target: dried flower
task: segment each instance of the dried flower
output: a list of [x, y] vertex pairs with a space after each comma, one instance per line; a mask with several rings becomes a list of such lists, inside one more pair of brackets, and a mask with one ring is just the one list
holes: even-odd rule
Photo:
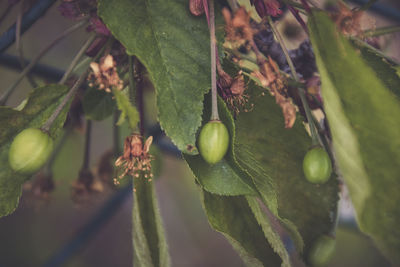
[[[139, 134], [134, 133], [126, 138], [124, 144], [124, 151], [123, 155], [118, 158], [115, 163], [115, 166], [118, 167], [122, 166], [124, 170], [122, 174], [118, 177], [120, 179], [127, 175], [137, 178], [142, 174], [144, 178], [148, 178], [150, 182], [153, 176], [151, 172], [151, 161], [153, 160], [153, 156], [148, 153], [152, 142], [153, 138], [152, 136], [148, 137], [143, 145], [143, 137]], [[120, 184], [117, 178], [114, 178], [114, 184]]]
[[205, 11], [203, 3], [203, 0], [189, 0], [189, 9], [192, 14], [196, 16], [198, 16], [202, 15]]
[[123, 85], [123, 81], [119, 77], [117, 72], [116, 63], [112, 56], [109, 54], [100, 59], [100, 63], [99, 64], [95, 62], [90, 63], [90, 65], [92, 72], [87, 79], [94, 81], [89, 83], [89, 86], [97, 85], [100, 90], [104, 90], [107, 92], [111, 92], [112, 87], [122, 91]]
[[240, 7], [235, 13], [233, 17], [229, 10], [225, 7], [222, 11], [226, 24], [225, 28], [226, 32], [226, 40], [233, 42], [239, 47], [240, 46], [254, 43], [253, 39], [254, 31], [250, 24], [250, 16], [247, 12], [244, 7]]
[[280, 3], [276, 0], [250, 0], [251, 4], [256, 7], [255, 8], [258, 14], [261, 18], [268, 16], [271, 16], [276, 17], [283, 13], [281, 9], [280, 11]]
[[275, 97], [276, 102], [281, 108], [284, 116], [285, 124], [285, 128], [291, 128], [294, 124], [296, 117], [296, 108], [288, 96], [287, 87], [283, 78], [280, 73], [279, 68], [276, 63], [269, 56], [268, 61], [260, 62], [257, 64], [260, 66], [260, 70], [252, 73], [255, 77], [259, 79], [262, 86], [270, 88], [270, 94]]
[[331, 16], [338, 28], [343, 34], [350, 36], [357, 36], [362, 34], [361, 23], [360, 25], [362, 15], [364, 14], [364, 11], [360, 10], [350, 9], [346, 4], [341, 1], [338, 1], [338, 9], [335, 13], [334, 11]]
[[79, 172], [79, 176], [77, 180], [72, 183], [71, 192], [71, 196], [73, 201], [77, 203], [81, 203], [86, 201], [91, 197], [93, 193], [103, 192], [104, 188], [102, 183], [95, 178], [91, 171], [87, 169], [84, 169]]

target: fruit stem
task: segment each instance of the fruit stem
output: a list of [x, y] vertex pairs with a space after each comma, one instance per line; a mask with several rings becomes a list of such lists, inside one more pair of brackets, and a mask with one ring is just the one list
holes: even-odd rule
[[[62, 101], [49, 118], [44, 124], [41, 128], [44, 132], [49, 132], [51, 126], [54, 122], [63, 109], [81, 85], [86, 79], [89, 69], [90, 66], [88, 65], [75, 83], [71, 88]], [[102, 47], [102, 48], [93, 59], [93, 61], [96, 61], [103, 53], [106, 48], [112, 44], [112, 39], [109, 39], [105, 46]], [[73, 61], [79, 56], [80, 52], [79, 51], [76, 57], [75, 57]]]
[[131, 103], [135, 103], [135, 94], [136, 88], [135, 83], [134, 74], [136, 71], [134, 64], [136, 64], [136, 58], [132, 57], [134, 56], [129, 56], [128, 59], [129, 71], [128, 69], [129, 79], [129, 99]]
[[[23, 10], [25, 5], [25, 1], [21, 1], [16, 21], [15, 23], [16, 27], [15, 38], [16, 48], [18, 56], [21, 69], [22, 71], [25, 67], [25, 63], [23, 53], [22, 43], [21, 36], [21, 28], [22, 22]], [[32, 76], [29, 74], [27, 74], [27, 78], [29, 83], [30, 83], [33, 88], [37, 87], [37, 85], [34, 80]]]
[[94, 33], [92, 33], [73, 59], [63, 76], [59, 82], [59, 84], [63, 84], [65, 83], [72, 72], [74, 68], [78, 63], [80, 59], [83, 55], [94, 40], [96, 38], [96, 34]]
[[[144, 106], [143, 91], [143, 87], [142, 80], [143, 82], [142, 73], [142, 67], [141, 63], [136, 60], [135, 60], [133, 68], [134, 68], [135, 87], [136, 91], [136, 104], [138, 109], [139, 115], [139, 126], [140, 134], [143, 138], [144, 137], [145, 129], [145, 125]], [[132, 104], [134, 103], [133, 101]]]
[[74, 25], [67, 29], [54, 39], [51, 43], [38, 53], [24, 69], [19, 75], [18, 77], [11, 86], [7, 88], [1, 96], [0, 99], [0, 105], [5, 105], [8, 99], [12, 93], [13, 91], [23, 79], [31, 70], [46, 53], [52, 48], [60, 41], [65, 37], [76, 30], [87, 24], [87, 20], [84, 20]]
[[119, 110], [116, 110], [113, 115], [113, 153], [114, 157], [118, 157], [120, 154], [120, 133], [119, 126], [117, 125], [118, 119], [119, 121], [120, 112]]
[[400, 26], [387, 26], [389, 27], [384, 27], [372, 30], [370, 30], [364, 31], [363, 36], [366, 37], [373, 37], [378, 36], [395, 33], [400, 31]]
[[81, 171], [90, 169], [89, 168], [90, 158], [90, 147], [91, 139], [92, 125], [92, 121], [90, 120], [86, 120], [85, 142], [84, 153], [83, 161], [82, 164]]
[[211, 103], [212, 107], [211, 118], [210, 120], [219, 120], [218, 108], [217, 99], [217, 95], [216, 74], [216, 46], [215, 25], [214, 3], [214, 0], [209, 0], [210, 28], [210, 39], [211, 61], [211, 87], [212, 99]]
[[[268, 16], [268, 21], [274, 34], [276, 37], [283, 51], [292, 74], [296, 82], [300, 82], [300, 80], [298, 76], [294, 65], [292, 60], [291, 59], [286, 46], [282, 37], [276, 27], [270, 16]], [[306, 116], [309, 126], [311, 134], [312, 142], [312, 146], [318, 145], [319, 144], [319, 140], [318, 135], [316, 131], [313, 119], [313, 116], [309, 107], [305, 94], [302, 90], [298, 90], [299, 95], [306, 114]]]

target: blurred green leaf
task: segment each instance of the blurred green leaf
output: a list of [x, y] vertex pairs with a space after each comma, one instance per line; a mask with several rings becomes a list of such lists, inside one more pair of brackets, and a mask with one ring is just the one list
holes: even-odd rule
[[145, 267], [165, 267], [170, 266], [170, 262], [166, 240], [156, 197], [155, 196], [154, 183], [152, 182], [142, 176], [138, 178], [134, 178], [134, 184], [132, 222], [132, 231], [134, 259], [134, 266]]
[[250, 102], [254, 104], [252, 111], [240, 113], [236, 121], [236, 156], [241, 167], [247, 171], [253, 178], [254, 183], [262, 198], [264, 203], [277, 218], [290, 234], [297, 247], [301, 251], [304, 243], [303, 255], [307, 255], [313, 241], [320, 235], [330, 233], [335, 224], [335, 216], [337, 208], [338, 194], [338, 184], [334, 176], [325, 184], [317, 185], [310, 183], [304, 177], [302, 166], [303, 158], [311, 144], [311, 139], [305, 130], [300, 117], [298, 117], [292, 129], [285, 129], [283, 116], [280, 107], [275, 103], [275, 99], [262, 88], [258, 87], [254, 82], [250, 82], [246, 92], [249, 96]]
[[384, 83], [386, 87], [394, 93], [400, 100], [400, 78], [397, 72], [396, 66], [391, 63], [381, 55], [359, 42], [352, 42], [355, 48], [361, 51], [361, 56], [365, 61], [374, 71], [379, 79]]
[[[20, 132], [26, 128], [40, 128], [52, 114], [62, 100], [62, 97], [68, 92], [68, 87], [61, 85], [49, 85], [36, 88], [30, 95], [27, 102], [22, 110], [18, 111], [8, 107], [1, 106], [0, 109], [0, 216], [4, 216], [9, 214], [14, 211], [17, 206], [21, 193], [21, 186], [31, 176], [15, 173], [10, 167], [8, 161], [8, 152], [11, 144], [15, 136]], [[69, 106], [68, 104], [57, 118], [50, 129], [50, 134], [54, 139], [64, 124]]]
[[369, 66], [352, 46], [349, 41], [339, 34], [330, 18], [323, 12], [314, 12], [309, 21], [310, 35], [322, 81], [322, 91], [326, 113], [330, 124], [335, 152], [340, 170], [349, 189], [352, 201], [356, 210], [357, 220], [362, 231], [372, 236], [378, 246], [395, 265], [400, 264], [400, 217], [398, 188], [400, 188], [400, 126], [399, 122], [400, 114], [400, 105], [395, 94], [386, 87], [390, 83], [380, 80], [381, 74], [390, 73], [390, 68], [383, 69], [380, 75], [375, 68]]
[[131, 129], [136, 129], [137, 125], [139, 121], [139, 114], [137, 110], [131, 103], [126, 95], [122, 92], [117, 89], [113, 89], [112, 91], [116, 100], [117, 106], [121, 113], [120, 117], [117, 123], [117, 125], [121, 125], [125, 120], [126, 117], [128, 119], [128, 123]]
[[192, 154], [197, 154], [196, 141], [196, 133], [201, 123], [201, 117], [203, 106], [203, 97], [210, 87], [210, 77], [209, 68], [210, 64], [209, 35], [206, 21], [204, 17], [196, 17], [190, 14], [187, 0], [140, 0], [136, 1], [124, 0], [100, 0], [98, 8], [99, 15], [113, 34], [126, 48], [128, 54], [137, 56], [147, 69], [157, 92], [158, 118], [163, 129], [182, 152]]
[[96, 88], [89, 88], [85, 94], [82, 103], [84, 112], [86, 117], [91, 120], [96, 120], [100, 121], [110, 116], [113, 112], [115, 108], [115, 102], [112, 98], [112, 94], [108, 93], [103, 90], [99, 90]]

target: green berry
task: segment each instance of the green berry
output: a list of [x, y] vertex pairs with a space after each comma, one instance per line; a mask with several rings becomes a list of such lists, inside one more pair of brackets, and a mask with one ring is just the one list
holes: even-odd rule
[[318, 146], [313, 148], [307, 152], [304, 158], [303, 164], [303, 168], [304, 174], [307, 180], [312, 183], [325, 183], [330, 178], [332, 170], [332, 166], [330, 158], [326, 151], [322, 147]]
[[228, 149], [229, 145], [229, 133], [225, 125], [221, 121], [217, 120], [212, 120], [204, 125], [199, 135], [198, 144], [201, 156], [205, 159], [204, 160], [210, 164], [214, 164], [220, 161], [225, 155]]
[[11, 145], [9, 152], [9, 163], [12, 169], [17, 172], [23, 174], [32, 174], [39, 170], [46, 162], [51, 154], [53, 149], [53, 141], [50, 136], [39, 129], [35, 128], [28, 128], [19, 133], [14, 139]]
[[325, 265], [329, 262], [333, 255], [335, 251], [336, 242], [335, 239], [329, 236], [325, 235], [323, 235], [318, 238], [313, 244], [311, 248], [308, 256], [308, 260], [312, 267], [320, 267]]

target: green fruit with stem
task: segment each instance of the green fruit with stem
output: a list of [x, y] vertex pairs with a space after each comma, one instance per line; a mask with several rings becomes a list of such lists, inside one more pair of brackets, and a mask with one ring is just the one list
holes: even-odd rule
[[303, 168], [304, 174], [307, 180], [312, 183], [325, 183], [330, 178], [332, 171], [332, 164], [329, 156], [325, 150], [322, 147], [318, 146], [309, 150], [306, 154], [303, 161]]
[[229, 145], [229, 133], [227, 128], [221, 121], [217, 120], [212, 120], [207, 123], [202, 128], [199, 136], [198, 143], [200, 153], [204, 160], [210, 164], [214, 164], [220, 161], [225, 155], [228, 149]]
[[46, 133], [39, 129], [35, 128], [27, 128], [18, 134], [14, 139], [11, 145], [9, 152], [9, 163], [12, 169], [17, 172], [23, 174], [32, 174], [39, 170], [46, 162], [50, 156], [53, 150], [53, 141], [51, 137]]
[[336, 242], [334, 238], [327, 235], [323, 235], [318, 238], [313, 244], [311, 248], [308, 256], [308, 260], [312, 267], [319, 267], [324, 266], [329, 262], [334, 254], [336, 245]]

